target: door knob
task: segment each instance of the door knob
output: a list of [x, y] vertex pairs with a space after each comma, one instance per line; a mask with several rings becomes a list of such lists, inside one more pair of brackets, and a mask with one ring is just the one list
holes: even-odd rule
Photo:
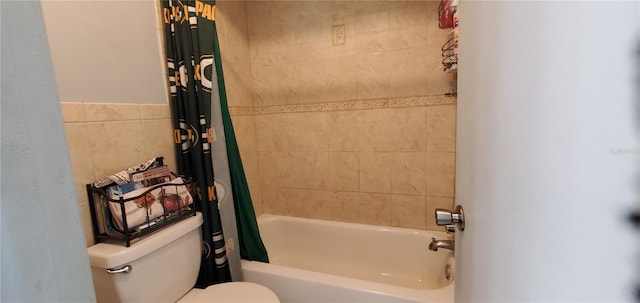
[[459, 231], [464, 231], [465, 226], [464, 213], [462, 206], [458, 205], [456, 208], [455, 213], [445, 209], [435, 209], [435, 216], [436, 224], [439, 226], [456, 225]]

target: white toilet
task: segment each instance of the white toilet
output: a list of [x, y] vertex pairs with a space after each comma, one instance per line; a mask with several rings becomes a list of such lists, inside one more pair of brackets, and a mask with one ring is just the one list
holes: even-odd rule
[[141, 240], [127, 248], [121, 245], [102, 243], [89, 247], [88, 251], [96, 295], [98, 302], [175, 302], [185, 303], [206, 302], [253, 302], [278, 303], [279, 299], [271, 290], [258, 284], [245, 282], [233, 282], [214, 285], [204, 289], [193, 289], [199, 271], [201, 251], [201, 236], [200, 227], [203, 221], [201, 214], [196, 215], [166, 228]]

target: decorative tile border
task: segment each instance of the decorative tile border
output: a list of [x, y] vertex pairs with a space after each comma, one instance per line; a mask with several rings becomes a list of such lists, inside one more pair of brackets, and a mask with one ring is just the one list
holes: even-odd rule
[[255, 115], [285, 113], [308, 112], [346, 111], [370, 109], [413, 107], [430, 106], [452, 104], [456, 104], [458, 100], [454, 97], [444, 96], [423, 96], [421, 97], [399, 98], [371, 99], [372, 100], [353, 100], [338, 102], [332, 102], [308, 104], [283, 105], [255, 107], [239, 107], [233, 106], [229, 108], [231, 115]]

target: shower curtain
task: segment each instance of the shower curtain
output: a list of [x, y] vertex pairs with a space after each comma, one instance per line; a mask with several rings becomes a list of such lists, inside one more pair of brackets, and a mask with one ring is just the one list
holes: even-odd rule
[[202, 240], [203, 254], [196, 286], [203, 288], [213, 284], [231, 281], [230, 267], [227, 260], [225, 243], [214, 182], [213, 169], [210, 146], [213, 140], [211, 133], [211, 76], [213, 68], [213, 39], [214, 31], [211, 7], [204, 14], [201, 1], [199, 7], [200, 11], [196, 12], [195, 1], [162, 0], [169, 84], [171, 97], [171, 104], [178, 173], [197, 180], [200, 203], [196, 207], [202, 213], [204, 221], [202, 228]]
[[[196, 207], [203, 213], [202, 238], [203, 253], [200, 270], [196, 286], [203, 288], [213, 284], [231, 281], [231, 272], [228, 261], [219, 206], [217, 182], [214, 183], [214, 168], [212, 158], [212, 148], [216, 139], [215, 130], [211, 128], [212, 122], [212, 95], [220, 104], [214, 104], [213, 108], [221, 108], [222, 117], [230, 167], [231, 184], [236, 212], [238, 218], [241, 250], [251, 247], [250, 251], [259, 251], [246, 258], [267, 261], [266, 252], [257, 232], [251, 200], [247, 189], [245, 194], [246, 184], [231, 124], [229, 118], [214, 20], [215, 10], [215, 1], [185, 0], [162, 0], [162, 16], [164, 23], [168, 74], [177, 165], [180, 174], [195, 179], [198, 185], [200, 202]], [[216, 165], [228, 165], [216, 162]]]

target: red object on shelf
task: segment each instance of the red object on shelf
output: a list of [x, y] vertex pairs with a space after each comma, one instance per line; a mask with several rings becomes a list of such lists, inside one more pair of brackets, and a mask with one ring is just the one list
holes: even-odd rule
[[453, 28], [454, 25], [453, 14], [450, 8], [451, 1], [449, 0], [441, 0], [439, 8], [439, 28], [444, 29], [448, 29]]

